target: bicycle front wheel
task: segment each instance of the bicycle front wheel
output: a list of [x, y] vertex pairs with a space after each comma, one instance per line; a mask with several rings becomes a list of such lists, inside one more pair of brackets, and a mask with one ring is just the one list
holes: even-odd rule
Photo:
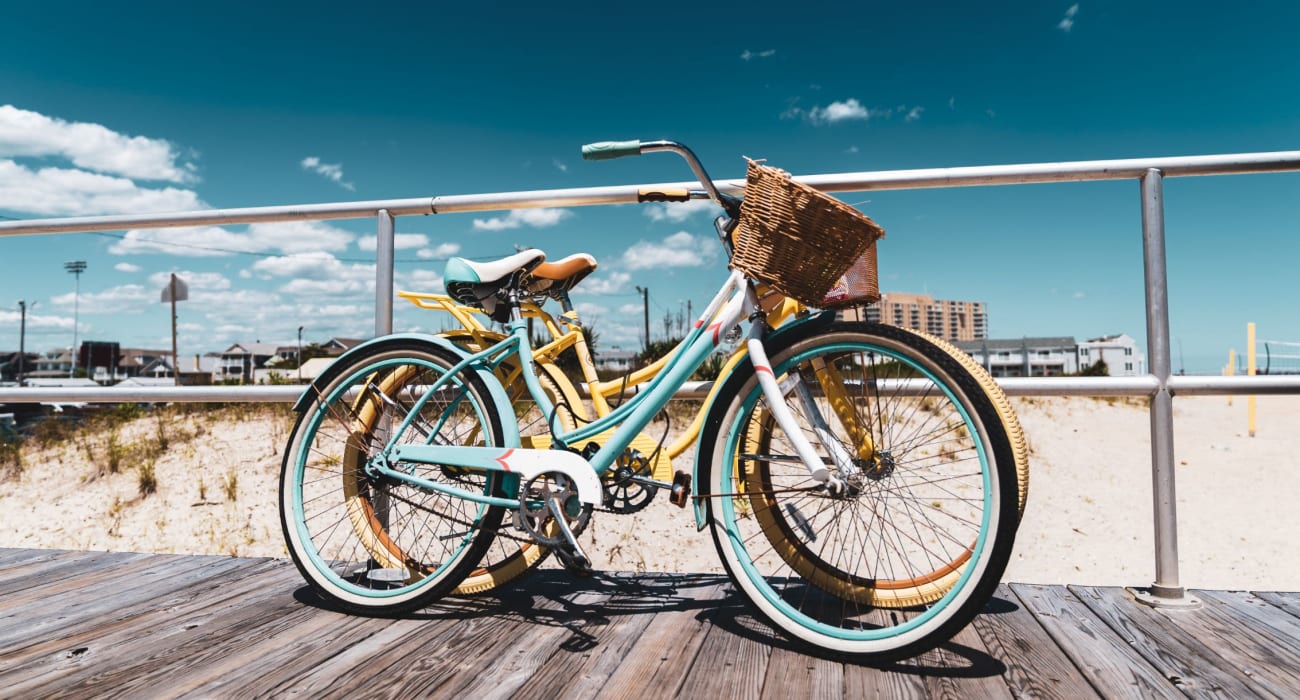
[[[913, 655], [947, 641], [982, 609], [999, 581], [1010, 554], [1017, 524], [1018, 482], [1012, 447], [997, 411], [975, 377], [947, 353], [924, 338], [901, 329], [873, 324], [837, 324], [821, 335], [800, 340], [772, 354], [773, 372], [786, 394], [782, 399], [801, 431], [851, 488], [834, 495], [813, 479], [777, 422], [753, 375], [743, 382], [724, 412], [703, 494], [716, 548], [733, 582], [764, 618], [786, 634], [825, 649], [864, 660], [881, 661]], [[844, 383], [831, 397], [816, 383], [828, 366]], [[862, 428], [869, 430], [873, 457], [861, 458]], [[852, 455], [852, 464], [837, 463], [829, 443], [837, 442], [839, 455]], [[842, 423], [847, 409], [856, 417], [853, 431]]]
[[456, 496], [454, 492], [500, 496], [504, 493], [497, 473], [403, 462], [394, 468], [440, 487], [436, 490], [369, 470], [369, 459], [392, 444], [426, 444], [474, 446], [501, 445], [502, 430], [498, 412], [482, 380], [472, 371], [462, 371], [433, 388], [460, 359], [455, 353], [433, 344], [407, 338], [381, 343], [353, 361], [316, 392], [315, 398], [297, 420], [283, 461], [280, 489], [281, 522], [292, 558], [306, 580], [322, 596], [348, 611], [366, 614], [394, 614], [421, 608], [451, 591], [481, 559], [500, 525], [504, 509]]

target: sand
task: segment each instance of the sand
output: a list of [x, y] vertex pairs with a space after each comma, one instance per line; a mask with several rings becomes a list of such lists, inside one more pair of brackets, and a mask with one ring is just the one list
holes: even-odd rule
[[[268, 407], [254, 411], [149, 415], [121, 429], [115, 439], [118, 453], [127, 452], [114, 474], [108, 468], [109, 436], [102, 431], [82, 430], [63, 446], [26, 449], [23, 469], [0, 482], [0, 546], [284, 557], [276, 494], [281, 447], [290, 428], [286, 408]], [[1135, 400], [1076, 398], [1014, 399], [1031, 447], [1030, 497], [1005, 581], [1029, 583], [1148, 586], [1155, 578], [1149, 419], [1144, 403]], [[1300, 591], [1300, 561], [1289, 538], [1300, 531], [1300, 458], [1300, 397], [1259, 397], [1257, 436], [1247, 435], [1247, 398], [1194, 397], [1174, 399], [1180, 581], [1187, 588]], [[662, 497], [636, 515], [597, 513], [582, 540], [598, 569], [630, 571], [721, 571], [708, 531], [696, 532], [692, 511], [676, 509]], [[141, 467], [152, 462], [156, 492], [141, 495]], [[155, 454], [156, 447], [159, 430], [168, 436], [168, 450]]]

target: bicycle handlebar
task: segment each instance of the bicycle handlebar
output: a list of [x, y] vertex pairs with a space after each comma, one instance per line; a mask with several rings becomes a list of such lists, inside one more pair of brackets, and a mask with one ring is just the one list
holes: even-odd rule
[[[711, 199], [720, 205], [733, 220], [738, 215], [740, 208], [740, 199], [720, 192], [694, 153], [686, 146], [677, 142], [664, 140], [644, 141], [638, 140], [597, 142], [585, 145], [581, 148], [583, 158], [587, 160], [605, 160], [660, 151], [668, 151], [676, 153], [685, 159]], [[640, 201], [661, 201], [652, 199]], [[681, 201], [676, 198], [670, 201]]]
[[582, 146], [582, 156], [584, 160], [606, 160], [629, 156], [636, 156], [641, 154], [641, 141], [636, 140], [628, 141], [609, 141], [592, 143]]

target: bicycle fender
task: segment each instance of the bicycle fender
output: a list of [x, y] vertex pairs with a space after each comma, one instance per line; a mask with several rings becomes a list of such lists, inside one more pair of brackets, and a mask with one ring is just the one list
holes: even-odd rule
[[[697, 444], [691, 483], [697, 487], [705, 483], [701, 478], [701, 465], [712, 467], [711, 462], [715, 442], [725, 437], [721, 434], [723, 417], [732, 400], [738, 393], [746, 381], [754, 376], [754, 367], [747, 354], [724, 379], [720, 379], [721, 389], [713, 393], [704, 409], [706, 415]], [[790, 321], [768, 334], [764, 342], [770, 356], [774, 356], [786, 347], [796, 342], [823, 332], [836, 320], [837, 312], [828, 310], [804, 318]], [[694, 501], [694, 507], [697, 530], [703, 530], [707, 524], [707, 494], [698, 494]]]
[[[427, 343], [452, 352], [461, 358], [468, 357], [467, 353], [445, 338], [433, 335], [414, 333], [400, 333], [375, 338], [360, 344], [342, 354], [321, 373], [302, 394], [294, 405], [294, 411], [300, 413], [335, 379], [351, 361], [362, 354], [382, 349], [383, 345], [401, 341], [414, 341]], [[520, 447], [518, 426], [511, 410], [511, 403], [499, 381], [492, 372], [482, 367], [473, 367], [487, 387], [493, 401], [502, 413], [501, 420], [507, 447]]]

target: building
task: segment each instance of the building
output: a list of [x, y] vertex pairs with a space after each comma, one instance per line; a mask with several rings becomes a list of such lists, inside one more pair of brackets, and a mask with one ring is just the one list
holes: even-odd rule
[[253, 343], [236, 343], [222, 352], [213, 375], [213, 383], [234, 382], [249, 384], [254, 383], [256, 369], [265, 369], [267, 361], [276, 356], [277, 345], [255, 342]]
[[1145, 360], [1134, 339], [1123, 334], [1078, 342], [1072, 337], [1051, 337], [1008, 339], [989, 339], [956, 343], [959, 348], [968, 353], [995, 377], [1039, 377], [1077, 374], [1101, 360], [1105, 361], [1109, 376], [1138, 376], [1146, 374]]
[[1100, 360], [1104, 361], [1109, 371], [1109, 376], [1138, 376], [1147, 374], [1144, 356], [1133, 338], [1124, 334], [1118, 334], [1089, 340], [1079, 344], [1079, 362], [1081, 367], [1086, 367]]
[[937, 300], [928, 295], [889, 292], [883, 294], [879, 303], [863, 308], [848, 309], [840, 313], [845, 320], [863, 320], [887, 324], [925, 332], [953, 342], [977, 340], [987, 338], [988, 324], [987, 311], [984, 302]]
[[625, 373], [635, 368], [638, 354], [634, 352], [621, 350], [618, 346], [614, 346], [611, 350], [596, 353], [594, 360], [598, 372]]

